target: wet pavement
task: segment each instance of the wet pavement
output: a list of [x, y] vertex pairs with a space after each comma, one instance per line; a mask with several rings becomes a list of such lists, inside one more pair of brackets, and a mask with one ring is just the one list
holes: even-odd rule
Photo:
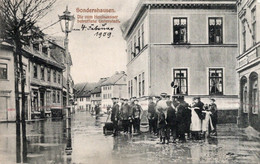
[[[26, 126], [26, 141], [20, 141], [27, 146], [21, 146], [21, 152], [24, 163], [45, 163], [49, 164], [56, 163], [110, 163], [147, 163], [151, 164], [156, 163], [229, 163], [260, 163], [260, 143], [259, 139], [245, 133], [234, 124], [218, 125], [218, 136], [204, 141], [189, 141], [186, 143], [171, 143], [168, 145], [155, 144], [158, 142], [158, 138], [145, 132], [138, 136], [122, 135], [115, 137], [103, 135], [103, 126], [106, 119], [105, 115], [97, 119], [86, 112], [81, 112], [73, 115], [71, 121], [71, 134], [66, 127], [66, 121], [50, 119], [43, 121], [28, 122]], [[15, 129], [15, 123], [0, 123], [0, 163], [16, 163], [17, 151]], [[67, 155], [68, 151], [64, 150], [71, 146], [72, 148], [72, 155]]]

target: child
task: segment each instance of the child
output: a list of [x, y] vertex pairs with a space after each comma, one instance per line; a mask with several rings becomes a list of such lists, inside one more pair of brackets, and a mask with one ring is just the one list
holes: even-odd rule
[[158, 108], [159, 113], [158, 116], [158, 126], [160, 139], [160, 143], [165, 144], [166, 134], [166, 122], [165, 115], [162, 108]]

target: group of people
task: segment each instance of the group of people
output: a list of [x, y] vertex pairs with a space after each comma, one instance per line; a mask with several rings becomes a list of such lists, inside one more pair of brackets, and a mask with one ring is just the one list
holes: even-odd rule
[[119, 126], [119, 120], [121, 120], [124, 134], [125, 133], [132, 133], [132, 129], [134, 133], [140, 133], [140, 128], [141, 118], [143, 110], [141, 106], [138, 104], [138, 100], [134, 98], [133, 97], [130, 101], [130, 104], [128, 104], [128, 99], [121, 99], [122, 104], [119, 104], [119, 99], [115, 98], [112, 98], [113, 104], [111, 114], [111, 120], [113, 124], [114, 127], [113, 134], [116, 135], [118, 134]]
[[[158, 97], [148, 97], [148, 112], [147, 117], [149, 124], [149, 132], [160, 137], [160, 143], [164, 144], [170, 142], [172, 136], [172, 142], [176, 142], [176, 140], [182, 142], [186, 142], [186, 134], [188, 139], [198, 140], [206, 137], [210, 137], [210, 135], [216, 135], [217, 113], [217, 106], [215, 103], [215, 99], [210, 99], [210, 104], [205, 104], [201, 102], [200, 97], [194, 97], [191, 105], [185, 102], [184, 96], [172, 96], [172, 97], [164, 93], [163, 93]], [[131, 98], [129, 103], [127, 99], [120, 100], [124, 102], [119, 104], [119, 99], [115, 98], [112, 98], [113, 104], [111, 114], [111, 119], [114, 128], [113, 132], [114, 136], [118, 134], [119, 126], [119, 121], [121, 121], [124, 134], [125, 133], [132, 133], [132, 128], [134, 133], [140, 133], [140, 124], [141, 118], [143, 111], [142, 107], [138, 104], [138, 100], [135, 98]], [[156, 99], [154, 103], [154, 98]]]

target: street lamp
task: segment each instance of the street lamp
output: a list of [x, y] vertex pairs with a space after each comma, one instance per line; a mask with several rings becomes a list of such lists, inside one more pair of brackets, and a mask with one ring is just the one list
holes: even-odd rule
[[71, 131], [70, 115], [69, 98], [69, 74], [70, 70], [69, 69], [70, 65], [69, 60], [68, 41], [68, 33], [70, 33], [72, 31], [74, 23], [75, 18], [74, 15], [69, 14], [72, 13], [68, 11], [68, 6], [66, 6], [66, 9], [61, 16], [59, 14], [59, 18], [62, 32], [66, 33], [65, 34], [65, 38], [64, 42], [66, 58], [67, 72], [66, 76], [67, 78], [67, 86], [66, 103], [66, 109], [67, 107], [66, 114], [66, 125], [68, 140], [67, 146], [65, 151], [67, 155], [70, 155], [72, 151], [71, 140], [71, 136], [70, 131]]
[[66, 109], [67, 107], [69, 111], [69, 71], [69, 59], [68, 42], [68, 33], [70, 33], [72, 31], [74, 23], [75, 18], [74, 15], [69, 14], [72, 13], [68, 11], [68, 6], [66, 6], [66, 9], [61, 16], [59, 14], [59, 18], [62, 32], [66, 33], [65, 34], [65, 38], [64, 42], [66, 58], [67, 72], [67, 76], [66, 74], [67, 80], [67, 86], [66, 103]]

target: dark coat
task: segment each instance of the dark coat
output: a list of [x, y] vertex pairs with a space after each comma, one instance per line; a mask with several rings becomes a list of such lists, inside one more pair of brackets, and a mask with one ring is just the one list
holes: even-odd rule
[[148, 104], [148, 119], [150, 119], [154, 120], [156, 116], [155, 117], [156, 113], [156, 104], [153, 102], [152, 102]]
[[188, 104], [184, 101], [183, 102], [179, 102], [181, 103], [177, 106], [177, 119], [178, 129], [179, 133], [186, 133], [190, 128], [191, 116], [191, 112], [188, 108]]
[[122, 120], [128, 120], [129, 116], [129, 114], [130, 106], [128, 104], [124, 104], [123, 106], [122, 104], [121, 110], [120, 114], [121, 112], [121, 116]]
[[217, 123], [218, 118], [217, 109], [217, 105], [214, 103], [213, 103], [209, 105], [209, 110], [211, 111], [212, 115], [211, 116], [213, 125], [216, 125]]
[[176, 126], [177, 120], [176, 121], [177, 116], [176, 118], [176, 112], [174, 108], [170, 107], [168, 107], [167, 110], [167, 116], [166, 121], [168, 126]]
[[163, 112], [159, 112], [158, 115], [158, 128], [160, 129], [161, 128], [165, 128], [166, 124], [165, 114]]
[[111, 119], [111, 121], [118, 121], [120, 117], [119, 105], [118, 104], [114, 104], [112, 108]]
[[135, 104], [132, 109], [133, 109], [133, 118], [140, 118], [142, 110], [141, 106], [137, 104]]

